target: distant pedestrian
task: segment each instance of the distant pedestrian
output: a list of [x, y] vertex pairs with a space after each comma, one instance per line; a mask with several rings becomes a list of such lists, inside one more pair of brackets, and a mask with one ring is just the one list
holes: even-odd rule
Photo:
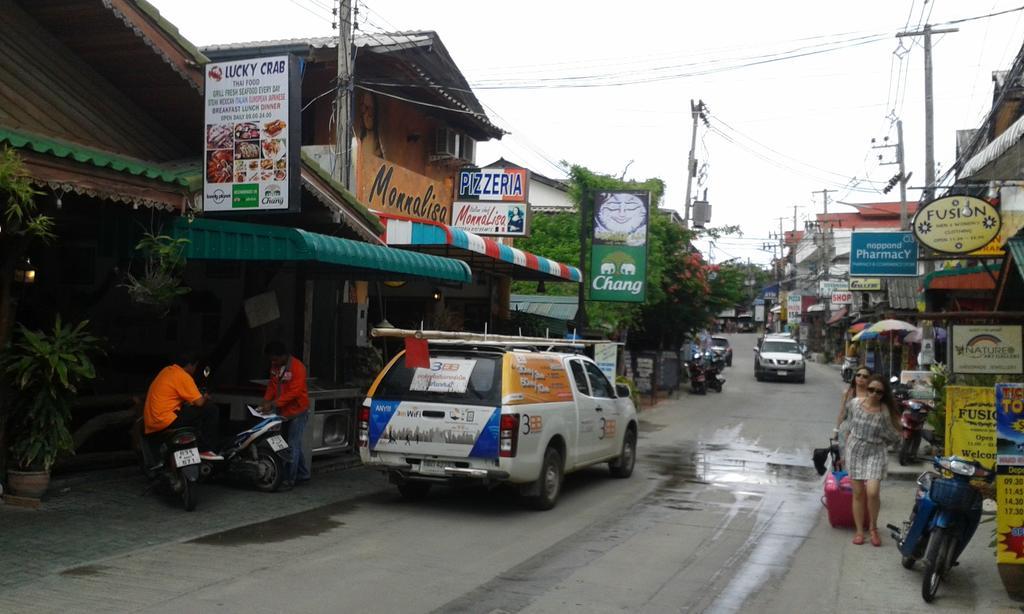
[[[859, 545], [864, 543], [864, 528], [866, 519], [872, 545], [877, 547], [882, 544], [876, 527], [880, 505], [880, 483], [887, 475], [887, 444], [899, 439], [899, 413], [888, 383], [881, 375], [873, 375], [868, 381], [866, 397], [854, 399], [850, 404], [848, 418], [850, 425], [846, 443], [846, 467], [853, 485], [853, 510], [856, 533], [852, 543]], [[864, 519], [864, 504], [866, 496], [868, 517]]]
[[305, 459], [304, 433], [309, 415], [309, 404], [306, 369], [300, 360], [289, 354], [284, 344], [278, 341], [273, 341], [267, 344], [265, 351], [270, 363], [270, 377], [261, 406], [262, 413], [274, 411], [286, 420], [287, 440], [291, 454], [291, 460], [287, 463], [283, 487], [287, 489], [297, 483], [309, 482], [311, 473]]
[[850, 404], [857, 399], [865, 399], [868, 395], [867, 386], [872, 373], [866, 366], [861, 365], [857, 368], [848, 388], [842, 395], [840, 409], [833, 435], [838, 442], [839, 448], [839, 456], [841, 463], [844, 457], [844, 448], [849, 429]]

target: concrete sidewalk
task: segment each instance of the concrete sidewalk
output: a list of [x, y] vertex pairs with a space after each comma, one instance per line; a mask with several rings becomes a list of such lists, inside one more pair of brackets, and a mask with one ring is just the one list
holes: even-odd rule
[[145, 494], [147, 483], [137, 467], [130, 467], [86, 472], [54, 480], [41, 508], [34, 510], [0, 504], [0, 591], [80, 566], [154, 546], [185, 541], [239, 527], [262, 522], [381, 491], [389, 487], [380, 474], [362, 469], [357, 456], [350, 454], [314, 461], [312, 481], [287, 492], [263, 493], [247, 487], [228, 483], [200, 484], [198, 509], [187, 514], [177, 500], [154, 493]]

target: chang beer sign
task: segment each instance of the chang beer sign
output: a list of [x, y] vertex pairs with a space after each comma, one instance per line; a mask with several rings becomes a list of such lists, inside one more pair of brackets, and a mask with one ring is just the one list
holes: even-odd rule
[[919, 209], [913, 220], [914, 235], [921, 244], [938, 252], [952, 254], [966, 254], [986, 247], [998, 236], [1001, 229], [1001, 218], [999, 212], [990, 204], [982, 199], [966, 196], [949, 196], [932, 201]]
[[644, 302], [646, 294], [647, 242], [650, 199], [650, 192], [602, 192], [595, 195], [595, 205], [593, 235], [589, 273], [589, 299], [596, 301], [619, 302]]

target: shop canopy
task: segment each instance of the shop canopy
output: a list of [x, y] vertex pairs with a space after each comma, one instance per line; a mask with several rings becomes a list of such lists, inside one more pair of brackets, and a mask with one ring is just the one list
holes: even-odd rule
[[924, 276], [923, 283], [925, 290], [938, 290], [991, 291], [996, 289], [999, 271], [990, 269], [983, 265], [978, 266], [957, 268], [935, 271]]
[[381, 218], [385, 225], [385, 243], [390, 246], [413, 249], [419, 252], [455, 258], [465, 261], [475, 271], [486, 270], [520, 280], [536, 280], [559, 281], [581, 283], [582, 277], [578, 268], [551, 260], [445, 224], [420, 220], [413, 220], [382, 214]]
[[848, 308], [844, 306], [837, 311], [832, 313], [831, 317], [825, 322], [826, 326], [832, 326], [839, 323], [844, 319], [847, 318]]
[[309, 262], [346, 267], [362, 274], [420, 277], [468, 284], [472, 279], [470, 267], [464, 261], [403, 250], [305, 231], [297, 228], [198, 218], [190, 222], [181, 218], [174, 224], [174, 236], [189, 239], [185, 258], [199, 260], [263, 261]]

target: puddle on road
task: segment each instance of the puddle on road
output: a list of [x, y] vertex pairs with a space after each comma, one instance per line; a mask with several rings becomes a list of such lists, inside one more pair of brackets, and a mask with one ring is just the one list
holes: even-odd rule
[[236, 528], [192, 540], [188, 543], [222, 546], [236, 546], [240, 545], [278, 543], [301, 537], [310, 537], [320, 535], [346, 524], [335, 517], [354, 511], [357, 507], [352, 501], [343, 501], [314, 509]]
[[85, 577], [96, 576], [103, 575], [107, 570], [112, 569], [108, 566], [102, 565], [91, 564], [72, 568], [60, 572], [60, 575], [64, 576]]

